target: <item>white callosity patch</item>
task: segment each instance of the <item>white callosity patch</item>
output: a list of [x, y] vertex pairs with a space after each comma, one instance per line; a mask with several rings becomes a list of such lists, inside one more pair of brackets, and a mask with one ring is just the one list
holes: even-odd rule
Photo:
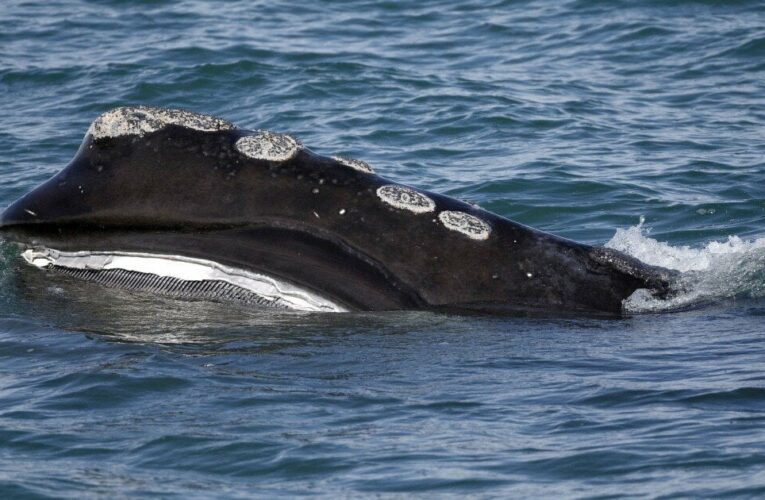
[[141, 106], [136, 107], [120, 107], [105, 113], [98, 117], [90, 126], [88, 133], [96, 139], [133, 135], [141, 136], [145, 134], [155, 132], [169, 125], [175, 125], [206, 132], [214, 132], [233, 129], [235, 127], [231, 123], [213, 116], [199, 114], [183, 110]]
[[376, 192], [378, 197], [387, 204], [396, 208], [410, 211], [416, 213], [427, 213], [435, 210], [435, 203], [431, 198], [408, 187], [396, 185], [386, 185], [378, 188]]
[[368, 173], [374, 173], [374, 171], [370, 165], [363, 161], [356, 159], [349, 158], [337, 156], [334, 156], [331, 158], [345, 166], [356, 170], [361, 172]]
[[270, 301], [278, 302], [289, 308], [302, 311], [344, 312], [345, 308], [321, 296], [274, 277], [226, 266], [212, 261], [175, 255], [166, 255], [129, 252], [67, 252], [44, 248], [42, 249], [26, 249], [21, 256], [29, 263], [40, 268], [55, 266], [72, 269], [80, 269], [97, 271], [120, 270], [151, 274], [162, 277], [169, 277], [187, 281], [221, 281], [244, 289]]
[[298, 140], [286, 134], [282, 134], [263, 130], [258, 130], [254, 134], [240, 138], [236, 143], [236, 149], [244, 155], [252, 159], [278, 162], [287, 161], [295, 156], [302, 146]]
[[488, 239], [491, 233], [491, 228], [488, 223], [477, 217], [463, 212], [455, 211], [444, 211], [439, 213], [438, 217], [442, 224], [448, 229], [459, 232], [475, 240], [484, 240]]

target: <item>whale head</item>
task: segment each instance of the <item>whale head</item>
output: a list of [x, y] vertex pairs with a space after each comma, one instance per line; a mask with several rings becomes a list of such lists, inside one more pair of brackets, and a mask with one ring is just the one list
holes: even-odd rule
[[[644, 287], [656, 294], [667, 294], [669, 278], [664, 270], [652, 268], [614, 251], [601, 250], [540, 232], [459, 200], [399, 184], [376, 175], [369, 165], [359, 160], [316, 154], [291, 135], [272, 131], [240, 129], [223, 119], [182, 110], [138, 106], [117, 108], [98, 117], [89, 128], [75, 157], [62, 171], [9, 206], [0, 216], [0, 231], [24, 244], [28, 261], [40, 267], [58, 268], [107, 283], [156, 283], [158, 278], [167, 278], [167, 288], [190, 290], [203, 281], [222, 282], [254, 292], [257, 301], [320, 310], [450, 309], [509, 313], [560, 312], [621, 314], [624, 298]], [[224, 293], [237, 295], [237, 289], [228, 287]]]

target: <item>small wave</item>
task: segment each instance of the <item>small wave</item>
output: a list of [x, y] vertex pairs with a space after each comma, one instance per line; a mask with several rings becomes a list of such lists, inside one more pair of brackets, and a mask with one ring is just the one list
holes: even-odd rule
[[745, 240], [737, 236], [729, 236], [726, 242], [712, 241], [701, 247], [676, 246], [650, 238], [642, 217], [638, 225], [625, 229], [618, 229], [606, 246], [624, 252], [649, 264], [681, 271], [674, 288], [681, 291], [671, 298], [663, 300], [653, 297], [645, 290], [638, 290], [624, 302], [628, 312], [658, 312], [691, 308], [732, 298], [765, 298], [765, 238]]

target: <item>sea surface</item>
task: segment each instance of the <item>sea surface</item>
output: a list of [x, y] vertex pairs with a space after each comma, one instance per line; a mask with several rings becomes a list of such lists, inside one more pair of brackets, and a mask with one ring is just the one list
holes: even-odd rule
[[512, 219], [571, 239], [619, 248], [646, 261], [682, 271], [687, 291], [668, 303], [634, 295], [624, 319], [483, 317], [413, 312], [326, 314], [280, 314], [228, 304], [182, 301], [117, 290], [48, 275], [23, 264], [14, 245], [0, 246], [0, 498], [158, 496], [172, 498], [318, 495], [332, 498], [433, 496], [524, 497], [762, 497], [765, 493], [765, 4], [760, 1], [675, 0], [457, 1], [231, 1], [3, 0], [0, 6], [0, 205], [6, 205], [61, 169], [74, 154], [90, 122], [113, 106], [139, 104], [179, 107], [222, 116], [241, 126], [291, 132], [316, 152], [359, 157], [393, 180], [469, 200]]

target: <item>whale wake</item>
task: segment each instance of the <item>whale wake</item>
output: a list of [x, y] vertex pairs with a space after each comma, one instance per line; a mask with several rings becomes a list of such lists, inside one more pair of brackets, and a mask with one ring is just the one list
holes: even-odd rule
[[642, 218], [640, 223], [627, 229], [619, 228], [605, 246], [621, 251], [649, 264], [681, 271], [678, 284], [681, 291], [673, 298], [661, 300], [655, 298], [643, 290], [638, 290], [624, 302], [627, 312], [660, 312], [693, 308], [725, 300], [765, 298], [765, 237], [747, 240], [734, 235], [728, 237], [727, 241], [712, 241], [698, 247], [684, 245], [676, 246], [651, 238]]

